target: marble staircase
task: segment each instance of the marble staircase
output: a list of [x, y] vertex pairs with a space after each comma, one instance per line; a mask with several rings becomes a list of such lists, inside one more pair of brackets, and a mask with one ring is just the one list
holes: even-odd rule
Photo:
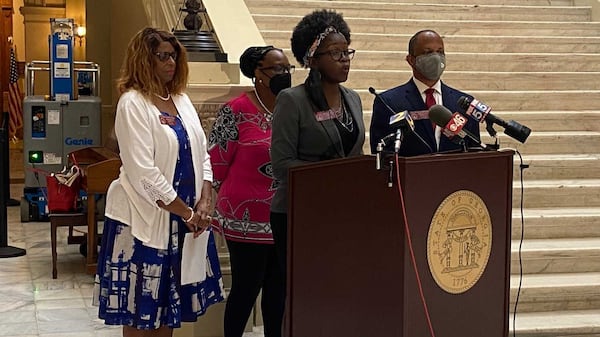
[[[357, 51], [347, 85], [360, 93], [367, 125], [371, 117], [372, 98], [367, 89], [370, 85], [380, 91], [405, 82], [410, 76], [410, 69], [404, 60], [408, 40], [413, 33], [424, 28], [434, 29], [444, 37], [448, 64], [443, 80], [450, 85], [466, 91], [493, 107], [494, 113], [506, 120], [515, 119], [534, 131], [524, 145], [499, 133], [501, 148], [516, 148], [530, 167], [523, 171], [523, 231], [521, 225], [521, 194], [519, 157], [515, 156], [513, 199], [511, 306], [512, 313], [519, 283], [519, 268], [522, 262], [523, 276], [514, 334], [520, 337], [600, 336], [600, 82], [598, 78], [600, 67], [600, 23], [591, 21], [591, 7], [579, 6], [568, 0], [490, 0], [478, 3], [471, 0], [336, 0], [324, 1], [302, 0], [244, 0], [266, 42], [284, 49], [292, 62], [289, 42], [293, 28], [302, 16], [317, 8], [331, 8], [343, 13], [352, 31], [352, 45]], [[305, 79], [306, 71], [299, 68], [293, 79], [295, 85]], [[482, 127], [483, 139], [491, 141]], [[521, 233], [525, 240], [520, 244]], [[511, 313], [511, 336], [513, 326]]]

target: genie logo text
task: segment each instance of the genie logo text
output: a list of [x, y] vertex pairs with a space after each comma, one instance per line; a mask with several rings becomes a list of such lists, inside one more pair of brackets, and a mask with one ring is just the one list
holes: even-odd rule
[[86, 138], [76, 138], [68, 137], [66, 138], [65, 139], [65, 144], [71, 146], [88, 146], [95, 145], [92, 143], [94, 143], [92, 139]]

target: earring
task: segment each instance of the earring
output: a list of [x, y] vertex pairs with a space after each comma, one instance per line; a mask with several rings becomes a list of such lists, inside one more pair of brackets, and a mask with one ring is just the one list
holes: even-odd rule
[[259, 83], [263, 83], [263, 80], [261, 79], [259, 79]]

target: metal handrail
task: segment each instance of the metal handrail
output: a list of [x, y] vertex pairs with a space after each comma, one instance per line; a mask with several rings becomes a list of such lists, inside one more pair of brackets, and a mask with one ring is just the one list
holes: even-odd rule
[[[100, 67], [97, 63], [86, 61], [73, 61], [74, 69], [74, 73], [73, 80], [76, 81], [78, 72], [88, 72], [92, 74], [92, 81], [91, 94], [94, 96], [100, 96]], [[35, 60], [25, 64], [25, 86], [24, 90], [25, 96], [30, 96], [35, 95], [34, 91], [35, 77], [35, 72], [42, 71], [50, 71], [50, 61], [43, 61]]]

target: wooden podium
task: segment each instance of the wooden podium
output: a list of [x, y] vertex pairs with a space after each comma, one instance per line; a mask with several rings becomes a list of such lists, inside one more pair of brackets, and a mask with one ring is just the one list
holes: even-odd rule
[[[297, 167], [290, 170], [290, 205], [288, 235], [288, 264], [287, 305], [284, 330], [287, 337], [430, 337], [429, 330], [406, 238], [401, 204], [394, 171], [393, 188], [388, 187], [389, 169], [377, 171], [373, 155], [353, 158], [328, 161]], [[436, 337], [508, 337], [510, 254], [510, 230], [512, 206], [513, 151], [499, 151], [423, 156], [399, 159], [399, 170], [406, 211], [418, 272]], [[428, 263], [428, 235], [433, 216], [442, 202], [452, 193], [466, 189], [478, 195], [486, 206], [491, 220], [489, 258], [479, 278], [471, 288], [461, 293], [448, 293], [437, 284]]]

